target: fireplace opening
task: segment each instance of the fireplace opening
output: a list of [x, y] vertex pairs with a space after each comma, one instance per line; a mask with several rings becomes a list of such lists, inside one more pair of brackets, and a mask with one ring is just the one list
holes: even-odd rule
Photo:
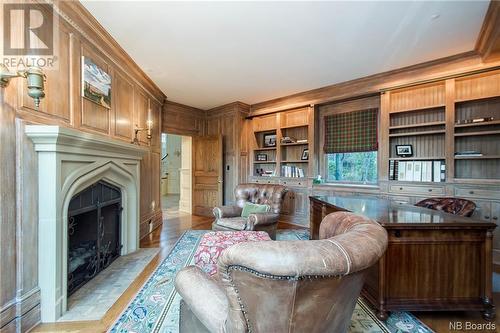
[[110, 265], [120, 254], [121, 249], [120, 228], [121, 213], [122, 209], [121, 202], [121, 192], [119, 188], [100, 180], [72, 197], [68, 210], [68, 261], [67, 292], [68, 296], [92, 279], [100, 272]]

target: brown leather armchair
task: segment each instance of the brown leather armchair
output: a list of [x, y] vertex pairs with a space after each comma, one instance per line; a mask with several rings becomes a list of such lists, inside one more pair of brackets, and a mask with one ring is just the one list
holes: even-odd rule
[[418, 202], [414, 205], [417, 206], [437, 210], [443, 211], [449, 213], [462, 216], [469, 217], [474, 213], [476, 207], [475, 203], [471, 201], [466, 199], [454, 198], [429, 198]]
[[211, 278], [195, 266], [186, 267], [177, 274], [175, 282], [176, 289], [182, 297], [179, 324], [180, 332], [308, 332], [312, 333], [329, 332], [347, 332], [354, 308], [364, 282], [365, 269], [375, 264], [387, 249], [387, 232], [377, 223], [364, 217], [347, 212], [335, 212], [325, 217], [320, 227], [320, 240], [240, 243], [225, 249], [218, 261], [218, 272], [216, 278]]
[[[276, 238], [276, 230], [282, 202], [287, 190], [284, 186], [280, 185], [258, 184], [240, 184], [235, 188], [236, 205], [232, 206], [220, 206], [213, 209], [215, 220], [212, 225], [212, 230], [219, 231], [252, 230], [267, 232], [273, 240]], [[241, 217], [242, 210], [246, 202], [269, 205], [271, 209], [268, 213], [261, 213], [251, 214], [246, 218]]]

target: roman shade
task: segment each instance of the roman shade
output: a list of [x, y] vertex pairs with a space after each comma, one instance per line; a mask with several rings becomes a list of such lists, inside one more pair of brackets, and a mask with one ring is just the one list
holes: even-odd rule
[[339, 113], [325, 116], [325, 126], [324, 153], [338, 153], [359, 152], [374, 151], [378, 149], [377, 130], [377, 120], [378, 108], [343, 113]]

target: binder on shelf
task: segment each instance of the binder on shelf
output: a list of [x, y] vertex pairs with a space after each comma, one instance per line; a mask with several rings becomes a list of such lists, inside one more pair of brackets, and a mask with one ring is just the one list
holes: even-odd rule
[[413, 164], [413, 181], [417, 181], [418, 182], [422, 181], [422, 162], [420, 161], [414, 161]]
[[434, 161], [433, 162], [433, 182], [440, 182], [441, 180], [441, 161], [437, 160], [436, 160]]
[[394, 170], [394, 180], [398, 180], [399, 178], [399, 161], [395, 161]]
[[405, 180], [408, 181], [413, 181], [414, 173], [414, 162], [412, 161], [407, 161], [406, 164], [406, 171]]
[[427, 161], [422, 161], [421, 170], [422, 171], [421, 176], [421, 181], [424, 182], [428, 181], [426, 177], [427, 177], [427, 168], [428, 164]]
[[423, 161], [422, 164], [422, 182], [432, 182], [432, 175], [433, 161]]
[[398, 168], [399, 168], [398, 176], [398, 180], [402, 181], [406, 181], [406, 161], [400, 161], [399, 164]]
[[395, 167], [395, 162], [397, 161], [391, 160], [389, 162], [389, 180], [393, 180], [395, 179], [394, 175]]

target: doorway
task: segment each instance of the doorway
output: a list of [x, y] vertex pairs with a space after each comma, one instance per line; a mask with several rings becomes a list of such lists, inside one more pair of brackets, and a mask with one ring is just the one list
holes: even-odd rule
[[168, 216], [176, 215], [180, 213], [184, 213], [191, 214], [192, 210], [191, 203], [192, 153], [192, 141], [191, 137], [172, 134], [162, 133], [161, 139], [162, 147], [161, 172], [161, 191], [162, 211]]

